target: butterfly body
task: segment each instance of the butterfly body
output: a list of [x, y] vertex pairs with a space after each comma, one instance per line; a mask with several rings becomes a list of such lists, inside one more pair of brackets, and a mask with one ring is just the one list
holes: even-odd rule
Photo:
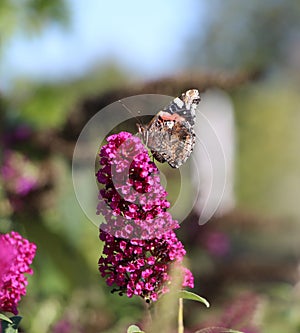
[[138, 125], [139, 129], [139, 133], [146, 146], [150, 149], [155, 159], [162, 163], [167, 162], [172, 168], [177, 168], [184, 164], [193, 150], [195, 143], [194, 125], [196, 113], [196, 108], [200, 101], [200, 95], [197, 89], [191, 89], [184, 93], [179, 97], [175, 98], [170, 104], [161, 111], [146, 125]]

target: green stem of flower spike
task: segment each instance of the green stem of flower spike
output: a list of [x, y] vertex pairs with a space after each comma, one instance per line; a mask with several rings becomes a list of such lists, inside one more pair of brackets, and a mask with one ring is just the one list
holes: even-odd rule
[[178, 316], [178, 333], [184, 333], [183, 316], [183, 298], [179, 298]]
[[148, 314], [147, 320], [149, 324], [149, 327], [151, 327], [153, 321], [152, 318], [151, 309], [152, 308], [148, 307], [147, 315]]

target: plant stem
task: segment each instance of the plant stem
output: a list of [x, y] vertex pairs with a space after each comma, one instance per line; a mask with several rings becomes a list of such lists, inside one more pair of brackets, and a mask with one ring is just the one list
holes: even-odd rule
[[181, 298], [179, 298], [178, 316], [178, 333], [184, 333], [183, 316], [183, 299]]

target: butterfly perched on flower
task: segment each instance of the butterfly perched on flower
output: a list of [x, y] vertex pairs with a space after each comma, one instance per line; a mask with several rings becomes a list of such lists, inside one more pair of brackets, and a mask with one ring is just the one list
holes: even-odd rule
[[172, 168], [178, 168], [186, 162], [193, 150], [195, 143], [195, 137], [194, 126], [196, 114], [196, 109], [200, 101], [200, 95], [198, 89], [192, 89], [187, 91], [180, 96], [172, 100], [170, 104], [157, 113], [147, 125], [138, 124], [139, 135], [145, 144], [151, 151], [154, 158], [161, 163], [167, 162]]

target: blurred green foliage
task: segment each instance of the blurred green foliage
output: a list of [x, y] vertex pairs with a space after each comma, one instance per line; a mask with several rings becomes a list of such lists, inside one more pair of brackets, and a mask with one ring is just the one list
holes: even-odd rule
[[[51, 1], [45, 0], [28, 0], [22, 1], [6, 0], [2, 0], [0, 4], [0, 31], [2, 47], [6, 44], [9, 39], [12, 38], [15, 33], [23, 33], [24, 38], [36, 33], [38, 33], [49, 24], [58, 24], [64, 26], [68, 24], [70, 18], [66, 1], [62, 0], [55, 0]], [[3, 53], [3, 48], [0, 49]]]
[[297, 128], [299, 123], [299, 94], [296, 87], [279, 83], [267, 84], [263, 83], [244, 90], [236, 95], [236, 118], [238, 134], [238, 164], [237, 191], [240, 202], [256, 209], [261, 212], [281, 216], [300, 217], [300, 214], [297, 203], [300, 193], [299, 179], [300, 161], [298, 152], [299, 148], [300, 136]]
[[195, 35], [192, 39], [191, 48], [191, 55], [188, 59], [188, 63], [193, 67], [201, 66], [210, 68], [212, 70], [219, 68], [229, 70], [251, 68], [261, 68], [265, 69], [273, 66], [280, 67], [287, 56], [286, 52], [290, 42], [296, 36], [299, 29], [300, 4], [296, 1], [290, 0], [267, 0], [265, 1], [255, 0], [244, 2], [237, 0], [221, 1], [223, 0], [216, 0], [205, 3], [206, 13], [210, 13], [199, 21], [199, 28], [195, 31]]
[[54, 83], [47, 83], [31, 82], [27, 79], [18, 80], [15, 84], [14, 88], [5, 98], [6, 108], [10, 118], [27, 123], [32, 127], [37, 129], [48, 128], [60, 128], [65, 122], [67, 117], [72, 109], [76, 107], [76, 103], [87, 97], [104, 92], [115, 87], [119, 86], [126, 81], [125, 73], [114, 64], [106, 64], [94, 69], [85, 76], [76, 80]]
[[[191, 270], [196, 274], [196, 291], [202, 295], [202, 290], [208, 292], [206, 296], [212, 305], [210, 310], [187, 305], [186, 324], [191, 330], [221, 314], [227, 306], [225, 300], [230, 300], [245, 291], [252, 291], [260, 295], [261, 299], [256, 320], [261, 324], [261, 332], [273, 333], [290, 332], [299, 332], [299, 277], [296, 269], [300, 253], [298, 237], [300, 229], [300, 212], [299, 208], [300, 186], [299, 81], [300, 73], [291, 68], [286, 60], [294, 35], [299, 31], [300, 7], [298, 2], [290, 0], [276, 0], [243, 2], [235, 0], [206, 2], [207, 23], [199, 22], [200, 29], [191, 31], [194, 50], [190, 50], [191, 42], [187, 43], [187, 52], [184, 56], [193, 68], [220, 69], [235, 69], [260, 68], [265, 75], [259, 83], [249, 84], [230, 92], [235, 108], [235, 118], [238, 141], [236, 155], [236, 190], [238, 210], [250, 212], [254, 215], [246, 221], [242, 214], [233, 215], [218, 224], [213, 221], [188, 233], [185, 245], [189, 252]], [[34, 210], [18, 214], [10, 210], [5, 191], [1, 188], [0, 208], [2, 213], [0, 229], [3, 233], [13, 228], [38, 245], [38, 250], [34, 265], [34, 275], [29, 278], [28, 295], [21, 301], [20, 312], [24, 318], [21, 324], [26, 332], [37, 333], [55, 332], [54, 327], [60, 323], [73, 323], [72, 332], [80, 331], [81, 326], [85, 332], [124, 332], [129, 325], [143, 321], [144, 311], [141, 301], [111, 294], [97, 271], [97, 263], [102, 247], [96, 227], [87, 220], [76, 200], [71, 179], [70, 160], [61, 154], [51, 153], [47, 158], [46, 163], [53, 177], [43, 196], [38, 194], [44, 202]], [[8, 126], [26, 123], [33, 129], [42, 132], [49, 128], [62, 129], [72, 111], [79, 108], [82, 101], [128, 83], [133, 78], [115, 63], [99, 65], [81, 78], [50, 83], [33, 81], [29, 78], [19, 78], [8, 93], [1, 97], [0, 114], [2, 131], [7, 130]], [[61, 0], [48, 0], [23, 1], [3, 0], [0, 4], [0, 30], [2, 47], [21, 30], [26, 38], [52, 24], [67, 26], [71, 19], [67, 4]], [[228, 236], [231, 242], [231, 252], [225, 258], [216, 258], [203, 249], [200, 237], [211, 228], [223, 232]], [[171, 200], [178, 190], [177, 172], [170, 172], [168, 186]], [[40, 162], [44, 155], [28, 146], [28, 156]], [[43, 172], [47, 175], [45, 165], [41, 163]], [[191, 199], [187, 194], [186, 201]]]

